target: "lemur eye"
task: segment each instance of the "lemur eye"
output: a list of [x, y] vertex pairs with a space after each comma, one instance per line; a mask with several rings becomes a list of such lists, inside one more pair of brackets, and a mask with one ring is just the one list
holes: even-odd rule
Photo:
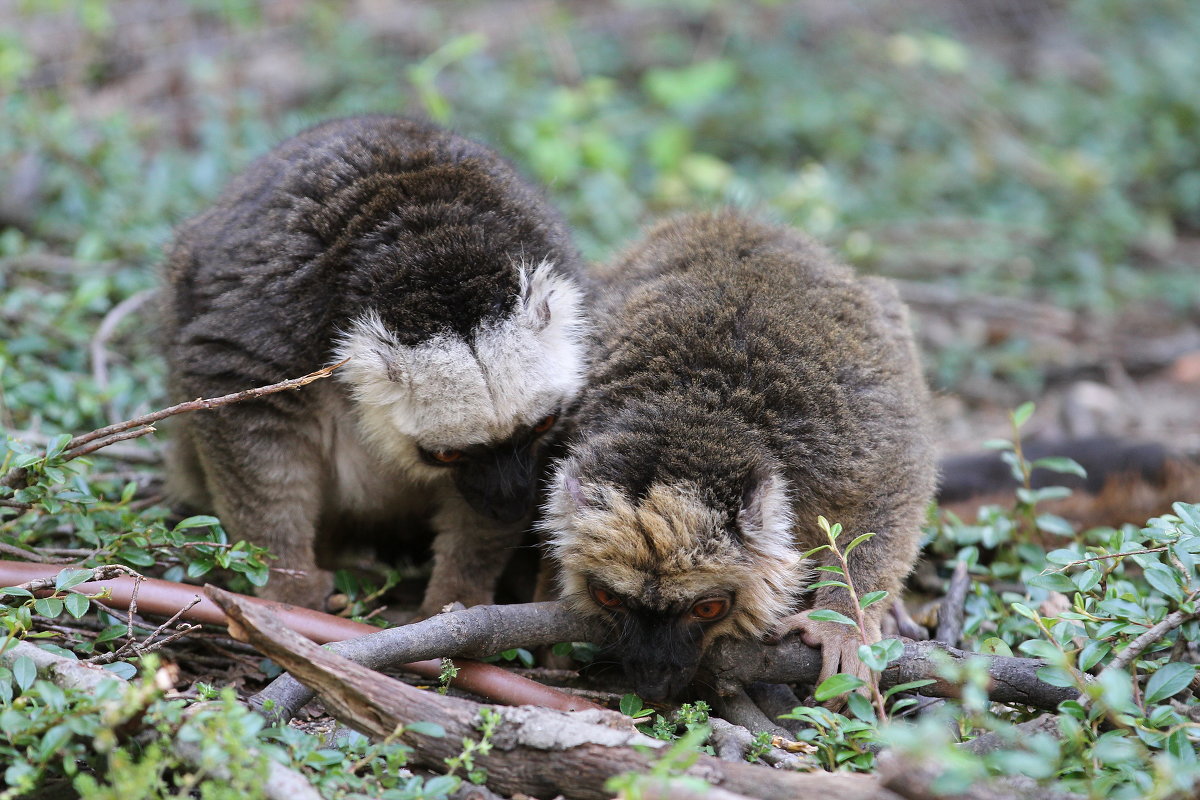
[[606, 590], [595, 586], [589, 586], [589, 590], [592, 597], [597, 603], [603, 607], [611, 609], [617, 609], [623, 606], [622, 600]]
[[544, 433], [552, 428], [559, 418], [556, 414], [551, 414], [546, 416], [534, 425], [532, 429], [534, 433], [539, 434]]
[[691, 609], [691, 615], [695, 618], [702, 621], [709, 622], [715, 621], [725, 616], [729, 609], [729, 601], [724, 598], [709, 598], [695, 603]]
[[430, 453], [431, 457], [437, 461], [446, 464], [453, 463], [459, 460], [463, 455], [462, 450], [448, 450], [434, 451]]

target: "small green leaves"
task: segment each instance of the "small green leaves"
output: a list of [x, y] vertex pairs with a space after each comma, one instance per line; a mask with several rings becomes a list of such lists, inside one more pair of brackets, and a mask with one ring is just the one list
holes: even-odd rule
[[434, 738], [443, 738], [446, 734], [445, 729], [440, 725], [436, 723], [425, 721], [415, 721], [405, 725], [405, 730], [423, 736]]
[[1035, 411], [1035, 404], [1032, 402], [1026, 402], [1010, 413], [1010, 419], [1014, 429], [1018, 429], [1025, 425]]
[[808, 614], [809, 619], [816, 621], [832, 622], [852, 627], [856, 627], [855, 621], [838, 612], [831, 609], [819, 609]]
[[637, 718], [645, 717], [654, 713], [652, 709], [644, 706], [643, 700], [635, 694], [630, 693], [622, 696], [619, 705], [620, 711], [628, 717]]
[[829, 700], [855, 690], [866, 685], [864, 681], [857, 677], [842, 672], [829, 677], [818, 686], [814, 693], [814, 699], [818, 702], [823, 703]]
[[14, 680], [21, 691], [27, 690], [33, 683], [37, 676], [36, 667], [32, 659], [27, 656], [20, 656], [12, 663], [12, 672]]
[[1146, 686], [1145, 695], [1145, 703], [1157, 703], [1167, 700], [1185, 689], [1195, 676], [1196, 672], [1196, 666], [1191, 664], [1176, 662], [1171, 662], [1160, 667], [1150, 678]]
[[873, 591], [862, 596], [859, 601], [859, 607], [864, 610], [883, 599], [889, 594], [885, 591]]
[[897, 659], [903, 654], [904, 648], [903, 644], [899, 639], [890, 638], [868, 645], [861, 645], [858, 649], [858, 654], [861, 661], [871, 669], [877, 672], [882, 672], [888, 664]]
[[93, 570], [85, 569], [74, 570], [70, 569], [63, 569], [56, 577], [55, 586], [56, 590], [60, 591], [72, 588], [90, 580], [93, 574]]

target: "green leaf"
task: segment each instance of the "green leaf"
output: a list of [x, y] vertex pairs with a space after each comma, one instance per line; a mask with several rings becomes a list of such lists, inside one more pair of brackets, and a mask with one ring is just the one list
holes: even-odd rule
[[1031, 463], [1034, 468], [1039, 468], [1062, 474], [1071, 474], [1083, 478], [1087, 477], [1086, 471], [1079, 463], [1072, 459], [1067, 457], [1056, 457], [1039, 458]]
[[897, 693], [909, 691], [936, 683], [936, 679], [922, 679], [920, 680], [912, 681], [897, 685], [890, 688], [882, 695], [886, 698], [889, 698]]
[[830, 586], [841, 588], [848, 588], [847, 584], [843, 581], [829, 580], [814, 583], [808, 586], [809, 589], [815, 589]]
[[91, 580], [94, 571], [87, 569], [72, 570], [70, 569], [64, 569], [58, 573], [56, 577], [55, 588], [60, 591], [74, 587]]
[[1046, 666], [1037, 668], [1036, 675], [1041, 681], [1048, 684], [1059, 687], [1073, 687], [1077, 685], [1073, 675], [1067, 670], [1060, 667], [1050, 666]]
[[1026, 423], [1035, 411], [1035, 404], [1032, 402], [1026, 402], [1013, 411], [1010, 416], [1011, 422], [1015, 428], [1020, 428]]
[[802, 556], [803, 559], [806, 559], [819, 552], [829, 549], [830, 546], [828, 544], [824, 544], [806, 551]]
[[440, 725], [436, 723], [425, 721], [415, 721], [404, 726], [406, 730], [424, 736], [432, 738], [443, 738], [445, 735], [445, 729]]
[[1150, 585], [1167, 597], [1177, 601], [1183, 600], [1183, 593], [1179, 573], [1175, 570], [1166, 568], [1160, 564], [1154, 563], [1146, 566], [1143, 573], [1146, 580]]
[[36, 670], [36, 666], [32, 659], [27, 656], [20, 656], [14, 660], [11, 668], [14, 679], [18, 687], [23, 691], [27, 690], [33, 683], [37, 676]]
[[216, 516], [202, 515], [197, 515], [186, 518], [180, 521], [172, 530], [179, 531], [190, 529], [215, 526], [220, 524], [219, 520]]
[[1076, 590], [1076, 585], [1069, 577], [1062, 573], [1055, 573], [1038, 574], [1026, 580], [1026, 585], [1069, 594]]
[[1026, 641], [1019, 645], [1018, 649], [1035, 657], [1053, 661], [1061, 658], [1061, 653], [1052, 643], [1039, 639]]
[[49, 597], [36, 599], [34, 606], [36, 613], [45, 617], [54, 618], [58, 616], [62, 613], [64, 605], [62, 599], [55, 597]]
[[66, 723], [62, 723], [53, 727], [43, 735], [37, 749], [40, 760], [47, 761], [66, 746], [74, 736]]
[[1036, 524], [1038, 529], [1056, 536], [1070, 537], [1074, 535], [1075, 531], [1074, 526], [1067, 520], [1059, 516], [1046, 513], [1048, 514], [1039, 514], [1036, 518]]
[[1011, 657], [1014, 654], [1008, 644], [1002, 639], [995, 637], [989, 637], [982, 642], [979, 648], [979, 652], [986, 654], [1002, 655]]
[[856, 548], [860, 544], [874, 537], [876, 533], [870, 532], [859, 535], [850, 542], [843, 551], [843, 556], [848, 556], [852, 550]]
[[1013, 611], [1030, 619], [1036, 620], [1041, 617], [1033, 610], [1021, 603], [1013, 602], [1010, 607], [1014, 610]]
[[130, 680], [137, 675], [137, 669], [133, 664], [126, 662], [116, 662], [108, 664], [102, 665], [104, 669], [112, 673], [125, 680]]
[[1107, 655], [1111, 650], [1111, 643], [1103, 641], [1091, 641], [1083, 648], [1078, 657], [1078, 665], [1080, 669], [1085, 671], [1089, 670]]
[[635, 694], [629, 693], [622, 696], [619, 703], [619, 708], [622, 714], [631, 717], [635, 717], [643, 710], [644, 704], [641, 698]]
[[887, 591], [872, 591], [860, 598], [859, 603], [860, 609], [864, 610], [887, 596]]
[[0, 594], [12, 597], [21, 597], [32, 598], [33, 594], [29, 591], [23, 588], [15, 587], [5, 587], [0, 590]]
[[1146, 686], [1145, 701], [1149, 703], [1157, 703], [1170, 698], [1186, 688], [1195, 675], [1196, 669], [1195, 665], [1179, 662], [1172, 662], [1164, 665], [1152, 674]]
[[847, 693], [865, 685], [864, 681], [854, 676], [843, 673], [838, 673], [828, 678], [819, 685], [814, 693], [814, 699], [820, 703]]
[[52, 458], [60, 454], [65, 450], [67, 445], [74, 436], [64, 433], [57, 436], [46, 444], [45, 455], [46, 458]]
[[853, 716], [862, 721], [868, 723], [873, 724], [877, 721], [874, 708], [870, 700], [866, 697], [857, 693], [851, 693], [848, 697], [847, 703], [849, 711]]
[[833, 622], [852, 627], [856, 627], [856, 622], [842, 614], [831, 609], [822, 609], [813, 611], [808, 614], [809, 619], [816, 621]]
[[87, 597], [81, 594], [72, 592], [67, 595], [63, 600], [66, 609], [73, 617], [77, 619], [83, 616], [88, 610], [90, 603]]

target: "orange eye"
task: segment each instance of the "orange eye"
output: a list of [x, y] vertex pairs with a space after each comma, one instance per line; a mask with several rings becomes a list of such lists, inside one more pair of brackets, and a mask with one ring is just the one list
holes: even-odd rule
[[463, 454], [461, 450], [444, 450], [442, 451], [435, 451], [430, 454], [436, 461], [447, 464], [455, 462], [461, 458]]
[[593, 599], [603, 607], [611, 609], [617, 609], [623, 606], [622, 600], [606, 590], [592, 585], [589, 590]]
[[711, 598], [700, 601], [693, 605], [691, 611], [691, 615], [699, 620], [709, 622], [717, 620], [725, 616], [729, 609], [729, 601], [724, 598]]
[[558, 420], [558, 416], [555, 414], [550, 414], [545, 417], [535, 424], [532, 429], [534, 433], [541, 434], [551, 429]]

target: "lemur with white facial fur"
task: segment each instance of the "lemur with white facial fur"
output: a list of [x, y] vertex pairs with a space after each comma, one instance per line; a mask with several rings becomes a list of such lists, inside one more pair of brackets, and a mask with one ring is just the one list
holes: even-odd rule
[[[860, 595], [880, 589], [895, 594], [916, 558], [921, 526], [936, 481], [928, 395], [903, 306], [891, 284], [875, 279], [858, 279], [817, 244], [793, 230], [762, 224], [735, 213], [689, 216], [661, 224], [598, 277], [597, 346], [572, 422], [567, 456], [557, 464], [542, 524], [559, 573], [562, 594], [576, 610], [611, 622], [610, 646], [643, 697], [656, 700], [672, 697], [689, 683], [708, 644], [720, 636], [758, 637], [798, 627], [809, 642], [823, 648], [822, 678], [841, 670], [870, 676], [856, 655], [861, 640], [854, 629], [793, 614], [801, 608], [830, 608], [854, 617], [846, 591], [828, 586], [804, 594], [809, 583], [837, 576], [809, 570], [832, 560], [827, 552], [806, 563], [801, 555], [824, 542], [817, 515], [842, 523], [850, 534], [876, 533], [850, 553], [850, 575]], [[867, 633], [877, 641], [884, 602], [867, 608]]]
[[321, 123], [278, 146], [233, 181], [214, 207], [181, 226], [168, 256], [164, 317], [170, 393], [176, 401], [224, 394], [295, 377], [348, 358], [333, 379], [179, 419], [169, 466], [170, 495], [195, 509], [217, 513], [231, 536], [268, 547], [279, 557], [277, 565], [302, 574], [274, 576], [262, 593], [274, 599], [320, 607], [332, 589], [331, 574], [320, 564], [320, 553], [366, 529], [401, 538], [422, 523], [432, 528], [434, 567], [420, 613], [428, 616], [453, 600], [469, 605], [491, 602], [497, 578], [532, 514], [539, 451], [582, 384], [585, 365], [582, 299], [576, 281], [580, 262], [564, 223], [540, 195], [491, 150], [434, 126], [390, 116], [366, 116]]

